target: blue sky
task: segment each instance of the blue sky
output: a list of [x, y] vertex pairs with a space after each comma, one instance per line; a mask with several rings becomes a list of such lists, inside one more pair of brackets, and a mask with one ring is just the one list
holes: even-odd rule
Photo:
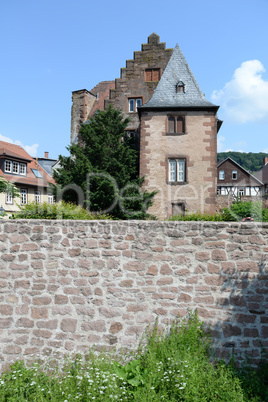
[[66, 148], [70, 140], [71, 100], [72, 90], [91, 89], [101, 80], [111, 80], [120, 76], [120, 68], [125, 66], [125, 60], [133, 58], [133, 52], [138, 51], [151, 33], [156, 32], [168, 48], [174, 48], [177, 42], [207, 99], [220, 106], [218, 117], [224, 121], [218, 136], [218, 151], [268, 152], [268, 54], [267, 49], [268, 27], [267, 21], [268, 9], [268, 0], [191, 0], [141, 1], [129, 2], [118, 0], [113, 1], [71, 0], [0, 0], [0, 73], [0, 140], [21, 144], [32, 156], [43, 156], [46, 150], [52, 158], [57, 158], [59, 154], [68, 155]]

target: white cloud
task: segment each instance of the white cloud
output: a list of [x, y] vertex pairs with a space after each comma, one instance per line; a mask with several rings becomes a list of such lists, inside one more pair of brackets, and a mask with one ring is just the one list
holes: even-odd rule
[[226, 115], [226, 119], [229, 119], [234, 122], [243, 123], [257, 121], [268, 117], [268, 81], [266, 81], [262, 78], [262, 74], [265, 70], [263, 64], [258, 60], [250, 60], [242, 63], [240, 67], [236, 69], [231, 80], [224, 85], [223, 89], [213, 91], [212, 96], [213, 101], [219, 104]]
[[40, 144], [27, 145], [23, 145], [23, 143], [21, 141], [17, 140], [13, 141], [11, 138], [3, 136], [4, 135], [0, 134], [0, 141], [2, 141], [17, 145], [21, 146], [27, 152], [31, 155], [29, 156], [36, 157], [37, 155], [37, 149], [39, 145]]

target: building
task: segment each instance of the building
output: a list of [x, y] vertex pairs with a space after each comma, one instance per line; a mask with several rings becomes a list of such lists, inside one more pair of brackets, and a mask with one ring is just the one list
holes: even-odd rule
[[13, 184], [20, 190], [20, 197], [13, 199], [11, 194], [0, 193], [0, 204], [8, 214], [10, 213], [18, 211], [20, 205], [24, 205], [32, 201], [38, 203], [46, 201], [46, 202], [53, 203], [53, 197], [49, 187], [50, 183], [55, 184], [54, 180], [41, 166], [36, 159], [32, 158], [21, 146], [0, 141], [0, 175]]
[[263, 161], [263, 167], [253, 175], [263, 183], [263, 194], [267, 200], [268, 194], [268, 157], [265, 157]]
[[53, 171], [58, 161], [59, 160], [55, 159], [49, 158], [49, 152], [45, 152], [44, 155], [44, 157], [38, 157], [37, 160], [38, 164], [43, 168], [50, 177], [53, 177]]
[[121, 77], [112, 81], [103, 81], [91, 90], [74, 91], [72, 95], [71, 142], [79, 141], [79, 126], [95, 113], [97, 109], [102, 109], [110, 104], [122, 111], [126, 117], [130, 117], [131, 121], [127, 129], [136, 140], [138, 145], [140, 158], [140, 176], [146, 178], [144, 188], [149, 191], [157, 190], [157, 194], [154, 199], [154, 205], [150, 208], [149, 212], [164, 219], [178, 213], [182, 213], [186, 210], [193, 211], [214, 212], [216, 204], [217, 152], [217, 133], [221, 124], [217, 117], [218, 106], [214, 105], [206, 100], [178, 45], [174, 49], [166, 49], [165, 43], [161, 43], [159, 36], [154, 33], [148, 37], [148, 43], [142, 45], [141, 51], [135, 52], [133, 60], [126, 60], [126, 67], [121, 69]]

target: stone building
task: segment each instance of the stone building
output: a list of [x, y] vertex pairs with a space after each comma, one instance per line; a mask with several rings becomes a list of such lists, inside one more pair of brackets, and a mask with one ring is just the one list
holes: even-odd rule
[[148, 211], [160, 218], [166, 218], [186, 210], [192, 211], [215, 212], [217, 176], [217, 133], [220, 127], [221, 123], [217, 118], [218, 107], [206, 100], [197, 83], [178, 45], [174, 49], [166, 49], [165, 43], [161, 43], [159, 36], [154, 33], [148, 37], [148, 43], [142, 45], [141, 51], [134, 52], [134, 59], [126, 61], [126, 67], [121, 69], [121, 77], [112, 81], [103, 81], [91, 90], [73, 91], [72, 98], [71, 142], [79, 141], [79, 126], [97, 111], [110, 104], [123, 111], [124, 115], [131, 119], [127, 129], [130, 135], [136, 138], [140, 154], [140, 175], [146, 178], [144, 188], [150, 191], [158, 190], [153, 207]]

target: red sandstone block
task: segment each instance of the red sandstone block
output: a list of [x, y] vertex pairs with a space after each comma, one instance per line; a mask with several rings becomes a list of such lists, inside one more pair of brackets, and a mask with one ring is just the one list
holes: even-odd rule
[[81, 249], [79, 248], [75, 248], [77, 249], [70, 249], [68, 250], [68, 254], [72, 257], [79, 256], [81, 253]]
[[1, 259], [7, 262], [13, 261], [15, 259], [15, 255], [11, 254], [2, 254], [1, 257]]
[[226, 261], [227, 259], [226, 252], [223, 250], [213, 250], [212, 253], [212, 260], [217, 261]]
[[177, 300], [180, 302], [187, 303], [192, 301], [192, 297], [189, 295], [185, 293], [181, 293]]
[[172, 270], [168, 264], [165, 264], [161, 266], [160, 273], [163, 275], [172, 275], [173, 271]]
[[58, 320], [56, 319], [52, 320], [48, 320], [42, 321], [38, 321], [36, 324], [38, 328], [55, 329], [57, 329], [58, 325]]
[[9, 345], [11, 346], [8, 346], [3, 349], [3, 353], [8, 354], [16, 355], [21, 354], [22, 350], [22, 348], [18, 346], [13, 345]]
[[120, 282], [119, 285], [121, 287], [126, 287], [130, 288], [128, 287], [133, 287], [133, 280], [124, 280]]
[[47, 305], [51, 303], [52, 302], [52, 298], [49, 296], [43, 296], [39, 297], [34, 297], [33, 300], [33, 304], [36, 305]]
[[78, 296], [74, 296], [70, 297], [72, 305], [73, 304], [78, 304], [83, 305], [85, 304], [85, 300], [84, 297]]
[[158, 274], [158, 269], [156, 265], [153, 265], [149, 267], [146, 273], [147, 275], [151, 275], [154, 276]]
[[268, 326], [262, 326], [261, 331], [262, 339], [267, 338], [268, 338]]
[[19, 281], [15, 281], [15, 288], [23, 288], [27, 289], [30, 288], [31, 284], [29, 280], [23, 280]]
[[4, 304], [0, 305], [0, 315], [9, 315], [9, 316], [13, 314], [13, 307], [7, 304]]
[[52, 332], [47, 330], [43, 330], [37, 329], [39, 330], [34, 330], [33, 333], [36, 337], [40, 338], [44, 338], [48, 339], [51, 338], [52, 334]]
[[84, 322], [82, 323], [81, 328], [82, 330], [87, 331], [105, 332], [106, 331], [106, 327], [105, 322], [104, 320], [95, 320], [97, 321]]
[[34, 321], [29, 319], [29, 318], [26, 317], [22, 317], [18, 319], [16, 323], [16, 327], [30, 328], [34, 327]]
[[109, 332], [113, 334], [120, 332], [123, 328], [123, 325], [119, 322], [115, 322], [113, 323], [112, 323], [110, 327]]
[[244, 336], [246, 337], [250, 337], [255, 338], [259, 336], [258, 330], [257, 329], [249, 328], [245, 328], [244, 331]]
[[239, 271], [254, 272], [258, 272], [259, 270], [259, 268], [257, 262], [256, 262], [249, 260], [250, 261], [246, 260], [248, 261], [238, 261], [237, 264], [237, 268]]
[[222, 269], [225, 274], [232, 274], [236, 271], [236, 267], [234, 262], [226, 261], [228, 262], [223, 262], [221, 263]]
[[44, 307], [36, 308], [37, 307], [32, 307], [31, 310], [31, 317], [34, 319], [44, 319], [48, 318], [48, 309]]
[[34, 251], [38, 249], [38, 247], [36, 243], [25, 243], [27, 244], [22, 244], [22, 251]]
[[63, 290], [65, 294], [73, 295], [77, 295], [81, 292], [80, 291], [78, 288], [74, 287], [65, 287], [64, 290]]
[[220, 267], [218, 265], [210, 263], [209, 262], [207, 266], [208, 268], [208, 272], [211, 273], [219, 274], [220, 270]]
[[123, 268], [126, 270], [133, 271], [143, 271], [144, 269], [144, 264], [140, 263], [142, 262], [138, 262], [132, 261], [134, 262], [129, 262], [125, 264], [124, 264]]
[[127, 312], [136, 312], [134, 313], [141, 311], [146, 311], [148, 310], [148, 306], [147, 305], [137, 304], [129, 304], [127, 307]]
[[70, 245], [69, 239], [68, 238], [64, 238], [61, 243], [61, 245], [65, 247], [69, 247]]
[[195, 297], [193, 301], [196, 303], [209, 304], [214, 304], [214, 298], [211, 296], [198, 296], [200, 297]]
[[61, 323], [60, 327], [62, 331], [67, 332], [75, 333], [76, 331], [77, 324], [77, 320], [75, 319], [70, 318], [66, 318], [62, 320]]
[[13, 322], [13, 318], [11, 317], [7, 317], [9, 318], [0, 318], [0, 329], [3, 329], [10, 328]]
[[243, 314], [236, 314], [235, 317], [236, 321], [242, 324], [249, 323], [254, 323], [256, 320], [256, 315], [252, 314], [251, 315]]
[[239, 327], [229, 324], [223, 324], [223, 331], [224, 337], [238, 336], [241, 335], [241, 329]]
[[196, 252], [195, 255], [195, 259], [198, 261], [206, 261], [210, 259], [210, 252], [202, 251], [204, 252]]
[[161, 286], [171, 284], [173, 283], [173, 278], [162, 278], [157, 281], [157, 285]]
[[212, 285], [219, 286], [223, 284], [224, 280], [222, 277], [216, 276], [208, 276], [205, 278], [205, 282], [209, 285]]

